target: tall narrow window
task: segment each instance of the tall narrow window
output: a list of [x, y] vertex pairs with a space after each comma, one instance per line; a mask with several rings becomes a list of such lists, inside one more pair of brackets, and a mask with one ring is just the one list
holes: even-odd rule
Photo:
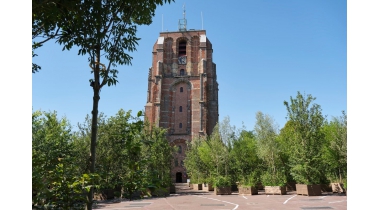
[[180, 72], [180, 76], [184, 76], [185, 72], [184, 74], [184, 69], [181, 69]]
[[186, 41], [182, 40], [184, 41], [180, 41], [179, 44], [178, 55], [179, 57], [182, 56], [186, 55]]
[[182, 128], [182, 123], [179, 123], [179, 128]]
[[181, 154], [182, 152], [182, 147], [180, 146], [178, 146], [178, 153]]
[[184, 41], [180, 41], [178, 49], [178, 64], [185, 65], [187, 61], [186, 52], [186, 41], [182, 40]]
[[183, 92], [183, 87], [180, 87], [180, 92]]
[[179, 112], [182, 112], [182, 106], [179, 107]]
[[178, 166], [178, 159], [175, 159], [175, 166]]

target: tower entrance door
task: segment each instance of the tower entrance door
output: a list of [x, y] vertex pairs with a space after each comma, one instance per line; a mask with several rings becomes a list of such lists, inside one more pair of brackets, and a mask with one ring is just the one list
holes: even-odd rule
[[182, 173], [181, 172], [177, 172], [176, 175], [176, 183], [182, 183]]

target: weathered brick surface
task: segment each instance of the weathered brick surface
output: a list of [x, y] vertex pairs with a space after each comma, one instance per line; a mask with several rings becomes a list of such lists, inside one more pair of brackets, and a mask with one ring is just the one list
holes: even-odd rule
[[[191, 30], [180, 32], [161, 32], [156, 42], [153, 47], [152, 58], [152, 66], [149, 70], [148, 79], [147, 103], [145, 107], [145, 112], [147, 120], [152, 124], [168, 129], [168, 133], [167, 140], [174, 146], [181, 146], [183, 152], [177, 152], [174, 157], [173, 162], [172, 177], [174, 183], [176, 180], [176, 175], [178, 172], [182, 174], [182, 182], [186, 182], [187, 177], [185, 168], [181, 164], [185, 157], [184, 155], [187, 142], [200, 135], [210, 134], [218, 121], [218, 84], [216, 80], [216, 66], [212, 60], [212, 45], [206, 36], [206, 30]], [[181, 42], [181, 46], [186, 46], [186, 63], [179, 63], [179, 45]]]

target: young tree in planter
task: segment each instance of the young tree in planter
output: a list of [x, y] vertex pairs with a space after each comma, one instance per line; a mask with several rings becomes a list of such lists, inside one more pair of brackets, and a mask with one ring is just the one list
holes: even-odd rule
[[90, 181], [90, 176], [86, 174], [81, 174], [77, 169], [75, 161], [74, 145], [71, 143], [72, 139], [71, 126], [66, 118], [58, 119], [56, 112], [45, 112], [37, 111], [32, 113], [32, 162], [33, 166], [32, 175], [32, 194], [33, 206], [38, 206], [38, 208], [44, 208], [48, 206], [59, 209], [71, 209], [75, 207], [80, 208], [85, 201], [85, 197], [83, 193], [89, 186], [85, 183]]
[[[224, 145], [226, 145], [227, 149], [227, 153], [225, 154], [231, 154], [231, 152], [233, 148], [234, 143], [237, 139], [240, 134], [240, 133], [239, 129], [238, 131], [235, 126], [230, 125], [230, 117], [228, 116], [227, 115], [219, 125], [219, 135]], [[236, 170], [233, 170], [234, 166], [234, 160], [233, 158], [232, 160], [230, 155], [224, 157], [229, 159], [225, 160], [228, 165], [228, 171], [226, 171], [226, 173], [230, 179], [230, 180], [233, 186], [238, 180], [238, 175]]]
[[236, 172], [238, 177], [239, 185], [244, 186], [255, 186], [258, 184], [261, 171], [261, 166], [260, 161], [257, 154], [257, 144], [254, 136], [252, 131], [243, 130], [240, 134], [240, 137], [234, 142], [233, 147], [231, 151], [231, 159], [233, 163], [231, 166], [231, 170]]
[[209, 169], [203, 163], [200, 157], [199, 150], [198, 148], [200, 147], [202, 142], [206, 139], [202, 137], [199, 137], [192, 140], [192, 141], [187, 144], [186, 156], [184, 160], [184, 164], [187, 171], [187, 173], [190, 177], [190, 180], [192, 184], [199, 184], [201, 183], [211, 176]]
[[337, 117], [333, 117], [332, 121], [323, 125], [323, 131], [325, 135], [326, 139], [326, 143], [325, 145], [323, 158], [326, 165], [328, 166], [326, 171], [331, 181], [336, 182], [342, 183], [347, 177], [347, 114], [343, 111], [341, 116]]
[[288, 141], [292, 134], [293, 126], [292, 127], [292, 122], [288, 121], [285, 125], [280, 131], [280, 133], [277, 139], [279, 144], [279, 157], [285, 172], [286, 177], [287, 181], [287, 186], [291, 186], [292, 189], [295, 190], [295, 184], [296, 182], [290, 172], [289, 158], [292, 152], [290, 145]]
[[[258, 155], [263, 161], [265, 165], [265, 170], [261, 176], [261, 180], [264, 186], [277, 186], [284, 187], [286, 184], [286, 177], [283, 164], [281, 162], [280, 155], [280, 149], [278, 141], [278, 130], [273, 119], [269, 115], [265, 115], [260, 111], [256, 113], [256, 123], [254, 129], [257, 141], [257, 148]], [[283, 194], [283, 190], [282, 188], [281, 194]]]
[[144, 184], [154, 189], [152, 190], [161, 189], [167, 189], [171, 184], [171, 177], [170, 173], [171, 169], [171, 162], [173, 158], [174, 148], [170, 146], [170, 145], [166, 138], [166, 134], [167, 130], [162, 128], [153, 126], [145, 125], [145, 128], [142, 137], [143, 140], [142, 155], [146, 160], [146, 164], [144, 167], [144, 171], [146, 179]]
[[228, 164], [229, 158], [228, 147], [223, 143], [219, 131], [219, 125], [217, 124], [214, 128], [213, 133], [204, 141], [202, 141], [201, 146], [198, 148], [200, 157], [203, 163], [210, 169], [213, 176], [228, 176], [229, 168], [229, 162]]
[[298, 183], [308, 185], [325, 183], [326, 179], [324, 171], [324, 167], [322, 158], [322, 154], [325, 136], [321, 129], [324, 122], [324, 119], [320, 105], [313, 103], [316, 98], [310, 95], [304, 96], [299, 91], [295, 99], [290, 96], [290, 103], [284, 100], [284, 105], [286, 106], [288, 114], [287, 115], [288, 119], [291, 123], [291, 129], [289, 129], [290, 135], [287, 141], [291, 150], [289, 161], [291, 174]]

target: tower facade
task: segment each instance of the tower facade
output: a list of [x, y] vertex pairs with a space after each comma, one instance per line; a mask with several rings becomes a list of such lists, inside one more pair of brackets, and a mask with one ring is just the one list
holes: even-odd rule
[[212, 45], [206, 35], [206, 30], [187, 30], [186, 25], [175, 32], [161, 32], [156, 42], [153, 47], [152, 66], [149, 70], [148, 82], [147, 101], [145, 108], [145, 115], [148, 121], [153, 125], [167, 129], [167, 139], [172, 146], [176, 146], [178, 150], [173, 158], [171, 175], [173, 182], [186, 182], [188, 177], [183, 162], [187, 145], [193, 138], [203, 135], [210, 135], [214, 127], [218, 121], [218, 87], [216, 71], [216, 65], [213, 61], [213, 50]]

